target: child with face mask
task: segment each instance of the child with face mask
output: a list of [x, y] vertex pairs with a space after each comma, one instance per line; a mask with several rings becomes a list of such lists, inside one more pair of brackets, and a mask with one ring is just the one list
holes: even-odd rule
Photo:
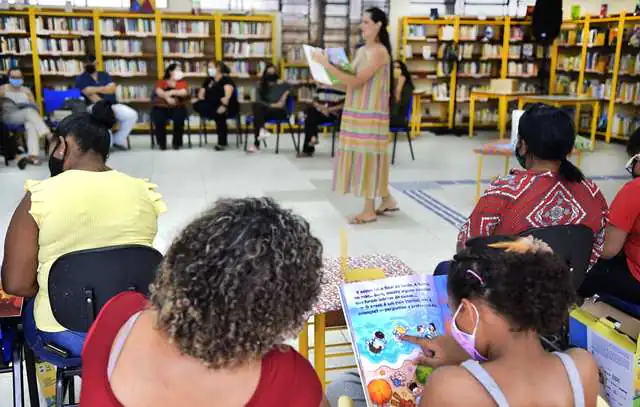
[[172, 144], [173, 148], [177, 150], [181, 148], [183, 144], [183, 139], [185, 120], [187, 120], [188, 114], [186, 107], [189, 97], [188, 85], [184, 78], [184, 74], [180, 65], [172, 62], [165, 70], [163, 79], [157, 81], [154, 89], [153, 106], [151, 118], [153, 120], [157, 142], [161, 150], [166, 150], [167, 146], [166, 137], [166, 126], [169, 120], [173, 122], [173, 133]]
[[10, 68], [8, 74], [8, 83], [4, 85], [0, 86], [0, 97], [7, 98], [3, 103], [2, 109], [3, 113], [1, 117], [2, 121], [11, 126], [24, 126], [27, 146], [27, 152], [18, 157], [18, 167], [22, 170], [26, 169], [27, 164], [38, 165], [42, 164], [39, 158], [40, 152], [40, 139], [43, 138], [51, 139], [51, 131], [47, 126], [39, 112], [34, 96], [30, 89], [24, 86], [23, 74], [19, 68]]
[[[429, 377], [421, 394], [419, 407], [445, 406], [504, 407], [587, 407], [595, 406], [598, 390], [598, 370], [592, 358], [586, 351], [573, 349], [565, 353], [547, 353], [538, 338], [542, 334], [556, 334], [567, 320], [575, 296], [570, 273], [566, 265], [546, 244], [531, 237], [524, 238], [496, 237], [493, 244], [474, 244], [454, 257], [448, 277], [448, 302], [453, 315], [450, 332], [432, 340], [416, 337], [403, 337], [403, 339], [421, 346], [425, 358], [418, 363], [437, 368]], [[342, 379], [332, 382], [327, 389], [328, 400], [336, 400], [335, 394], [344, 395], [346, 390], [353, 390], [353, 377], [346, 387]], [[358, 395], [351, 393], [352, 398], [359, 399]]]
[[611, 296], [635, 304], [640, 304], [640, 129], [632, 135], [628, 143], [627, 151], [630, 158], [626, 165], [626, 170], [634, 178], [623, 186], [616, 195], [610, 207], [609, 214], [609, 223], [606, 228], [604, 246], [602, 257], [587, 276], [580, 290], [580, 294], [585, 297], [589, 297], [595, 294]]

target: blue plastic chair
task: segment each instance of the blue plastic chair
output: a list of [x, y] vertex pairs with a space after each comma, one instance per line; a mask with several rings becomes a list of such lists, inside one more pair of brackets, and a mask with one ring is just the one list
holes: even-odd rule
[[391, 127], [390, 130], [393, 134], [394, 138], [393, 140], [392, 161], [392, 166], [395, 162], [395, 157], [398, 133], [402, 132], [406, 133], [410, 149], [412, 160], [415, 161], [414, 151], [413, 150], [411, 137], [410, 133], [411, 133], [409, 126], [411, 122], [413, 105], [413, 95], [409, 102], [409, 106], [406, 119], [406, 122], [404, 126], [396, 127]]
[[[294, 104], [294, 100], [293, 96], [289, 95], [287, 99], [285, 108], [288, 116], [284, 119], [275, 119], [267, 120], [264, 124], [276, 125], [276, 146], [275, 153], [279, 155], [279, 143], [282, 127], [282, 125], [288, 125], [292, 141], [297, 152], [299, 152], [299, 145], [296, 140], [291, 122], [291, 117], [293, 116]], [[249, 116], [247, 119], [247, 124], [254, 122], [254, 118]], [[248, 137], [245, 137], [245, 141], [244, 146], [246, 152], [247, 149], [247, 143]]]
[[[327, 121], [319, 124], [318, 127], [326, 128], [331, 130], [332, 136], [332, 142], [331, 157], [334, 157], [335, 153], [335, 142], [337, 137], [337, 133], [340, 125], [340, 117], [338, 117], [332, 121]], [[298, 143], [299, 148], [302, 144], [301, 143], [302, 130], [298, 134]], [[298, 120], [297, 123], [301, 128], [304, 126], [304, 120]]]
[[45, 114], [49, 119], [52, 124], [54, 123], [51, 120], [50, 115], [54, 112], [63, 108], [66, 100], [71, 99], [83, 99], [80, 89], [74, 88], [66, 90], [56, 90], [45, 88], [43, 92], [43, 101]]
[[623, 312], [627, 313], [635, 318], [640, 318], [640, 303], [631, 303], [617, 298], [612, 296], [606, 295], [599, 295], [600, 301], [604, 302]]

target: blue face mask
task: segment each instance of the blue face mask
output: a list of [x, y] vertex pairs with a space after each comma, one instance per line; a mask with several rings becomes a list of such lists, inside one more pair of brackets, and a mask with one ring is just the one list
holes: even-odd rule
[[9, 78], [9, 83], [14, 87], [20, 87], [22, 86], [24, 82], [23, 79], [19, 78]]

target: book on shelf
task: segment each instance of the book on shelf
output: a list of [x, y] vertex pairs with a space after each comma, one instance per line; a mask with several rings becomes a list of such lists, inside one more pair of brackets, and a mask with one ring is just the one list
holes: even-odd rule
[[109, 59], [104, 62], [105, 71], [112, 75], [123, 76], [146, 76], [148, 73], [148, 66], [146, 61], [142, 60], [120, 59]]
[[56, 59], [52, 58], [40, 58], [40, 71], [42, 74], [53, 75], [58, 75], [68, 77], [79, 75], [84, 71], [84, 67], [81, 61], [77, 60], [72, 60], [61, 58]]
[[42, 38], [38, 38], [37, 43], [38, 53], [42, 55], [57, 55], [61, 54], [74, 55], [85, 55], [86, 53], [85, 41], [82, 39], [64, 39]]
[[21, 297], [10, 295], [0, 289], [0, 318], [20, 317], [21, 316], [24, 299]]
[[272, 33], [271, 23], [259, 22], [227, 22], [222, 22], [222, 35], [230, 37], [245, 37], [249, 38], [253, 37], [270, 38]]
[[430, 338], [443, 334], [449, 330], [451, 316], [447, 303], [446, 276], [414, 275], [375, 280], [347, 283], [340, 287], [340, 297], [358, 368], [367, 399], [367, 404], [371, 406], [398, 405], [419, 405], [423, 387], [432, 371], [429, 367], [421, 365], [417, 361], [423, 356], [420, 347], [401, 339], [406, 335]]
[[290, 62], [295, 62], [304, 61], [305, 59], [304, 52], [302, 48], [303, 47], [293, 47], [288, 50], [286, 54], [286, 60]]
[[324, 50], [323, 49], [304, 44], [303, 47], [306, 59], [312, 76], [316, 81], [326, 85], [334, 85], [340, 83], [338, 79], [324, 68], [322, 65], [314, 61], [312, 57], [314, 52], [324, 52], [328, 57], [330, 63], [339, 69], [346, 72], [353, 72], [353, 68], [347, 57], [345, 50], [341, 48], [328, 48]]
[[163, 40], [163, 52], [165, 56], [170, 55], [175, 57], [204, 56], [205, 44], [204, 40]]
[[91, 35], [94, 33], [93, 20], [89, 18], [61, 17], [47, 17], [39, 16], [36, 20], [36, 32], [41, 35], [48, 34], [66, 34]]
[[272, 53], [271, 42], [255, 42], [251, 43], [239, 41], [230, 41], [223, 44], [223, 53], [225, 57], [271, 57]]
[[148, 86], [144, 85], [118, 85], [116, 89], [116, 96], [117, 100], [121, 102], [132, 101], [150, 101], [151, 92]]
[[230, 63], [227, 63], [229, 67], [232, 72], [232, 76], [242, 77], [246, 77], [259, 76], [263, 73], [266, 68], [267, 64], [265, 61], [234, 61]]
[[142, 40], [124, 39], [103, 39], [101, 43], [103, 55], [114, 54], [143, 55], [143, 44]]
[[31, 41], [26, 38], [12, 38], [2, 37], [0, 40], [0, 54], [7, 55], [31, 55], [32, 51], [31, 45]]
[[455, 37], [455, 30], [454, 26], [450, 25], [446, 25], [440, 29], [438, 38], [443, 41], [453, 41]]
[[185, 37], [205, 37], [210, 35], [210, 23], [205, 21], [194, 21], [166, 20], [161, 23], [162, 33], [168, 37], [172, 36]]
[[198, 78], [205, 78], [208, 76], [207, 71], [209, 62], [205, 60], [192, 61], [190, 60], [186, 61], [168, 60], [164, 62], [167, 65], [174, 63], [179, 63], [182, 67], [185, 77]]
[[0, 19], [0, 33], [4, 34], [19, 33], [27, 33], [27, 25], [25, 17], [7, 16], [2, 16]]
[[311, 77], [310, 70], [307, 68], [287, 67], [284, 71], [284, 76], [283, 80], [284, 80], [290, 83], [308, 83], [311, 81]]
[[100, 20], [101, 30], [101, 35], [104, 36], [129, 35], [134, 36], [150, 36], [155, 35], [155, 21], [151, 19], [140, 19], [128, 18], [124, 19], [110, 18]]

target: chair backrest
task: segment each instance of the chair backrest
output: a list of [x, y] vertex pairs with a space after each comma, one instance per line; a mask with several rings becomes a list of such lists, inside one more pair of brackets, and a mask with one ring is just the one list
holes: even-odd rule
[[124, 245], [78, 251], [66, 254], [57, 259], [51, 267], [48, 284], [50, 302], [54, 317], [66, 329], [81, 332], [87, 332], [98, 313], [107, 301], [120, 292], [131, 290], [147, 295], [149, 287], [155, 276], [156, 270], [162, 259], [162, 255], [151, 247], [139, 245]]
[[43, 92], [43, 102], [44, 106], [45, 114], [48, 115], [57, 110], [62, 109], [66, 100], [69, 99], [82, 99], [82, 94], [80, 89], [74, 88], [66, 90], [56, 90], [45, 88]]
[[532, 236], [545, 242], [553, 249], [554, 253], [562, 258], [567, 264], [571, 271], [574, 287], [577, 291], [582, 284], [589, 266], [593, 248], [594, 240], [594, 233], [589, 227], [582, 225], [567, 225], [563, 226], [556, 226], [545, 228], [532, 229], [520, 234], [522, 236]]
[[[594, 242], [594, 235], [591, 229], [583, 225], [565, 225], [563, 226], [555, 226], [544, 228], [531, 229], [519, 234], [521, 236], [532, 236], [545, 242], [553, 249], [554, 253], [562, 258], [566, 263], [571, 271], [574, 288], [578, 290], [582, 283], [588, 270]], [[484, 245], [499, 241], [499, 236], [487, 236], [468, 240], [466, 247], [471, 247], [480, 243]]]

